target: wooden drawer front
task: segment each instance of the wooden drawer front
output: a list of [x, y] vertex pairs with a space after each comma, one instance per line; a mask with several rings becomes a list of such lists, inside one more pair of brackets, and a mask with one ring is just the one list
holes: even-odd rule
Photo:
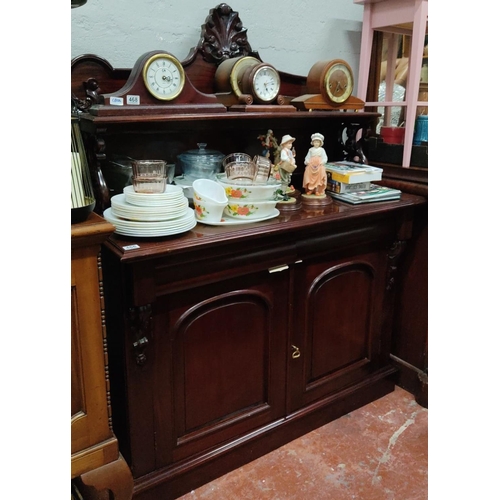
[[369, 254], [351, 260], [303, 264], [296, 267], [295, 282], [297, 292], [296, 315], [296, 329], [294, 335], [294, 344], [301, 352], [301, 357], [289, 358], [291, 379], [290, 410], [293, 411], [322, 397], [330, 395], [350, 384], [361, 380], [376, 367], [379, 353], [381, 322], [381, 306], [384, 289], [383, 279], [385, 267], [383, 254]]

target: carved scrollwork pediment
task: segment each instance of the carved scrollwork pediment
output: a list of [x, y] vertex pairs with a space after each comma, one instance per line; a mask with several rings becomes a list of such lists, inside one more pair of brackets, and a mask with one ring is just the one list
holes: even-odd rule
[[206, 62], [218, 64], [225, 60], [236, 57], [251, 55], [258, 58], [257, 52], [253, 52], [247, 38], [247, 30], [243, 25], [238, 13], [233, 11], [231, 7], [225, 3], [221, 3], [216, 7], [211, 9], [202, 27], [201, 38], [198, 46], [203, 58]]

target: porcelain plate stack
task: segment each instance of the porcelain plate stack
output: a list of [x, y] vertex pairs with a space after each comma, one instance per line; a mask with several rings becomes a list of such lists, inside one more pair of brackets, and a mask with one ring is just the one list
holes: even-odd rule
[[189, 207], [189, 203], [181, 187], [168, 184], [163, 193], [135, 193], [133, 186], [126, 186], [121, 194], [116, 195], [111, 198], [111, 207], [104, 211], [103, 217], [115, 226], [115, 232], [121, 235], [141, 237], [153, 237], [174, 235], [188, 231], [196, 226], [196, 219], [193, 210]]

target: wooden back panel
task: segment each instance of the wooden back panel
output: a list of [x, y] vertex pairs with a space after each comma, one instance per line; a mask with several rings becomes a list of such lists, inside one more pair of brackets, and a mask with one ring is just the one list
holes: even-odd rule
[[[258, 53], [252, 50], [247, 38], [247, 34], [237, 12], [233, 11], [227, 4], [222, 4], [211, 10], [201, 30], [201, 36], [197, 46], [191, 49], [187, 57], [181, 62], [190, 81], [197, 90], [205, 94], [215, 94], [215, 73], [219, 64], [223, 61], [232, 58], [250, 55], [262, 61]], [[98, 102], [100, 95], [116, 92], [125, 85], [131, 72], [131, 68], [115, 68], [106, 59], [94, 54], [85, 54], [73, 58], [71, 65], [71, 87], [72, 95], [77, 101], [82, 101], [80, 107], [86, 107], [83, 103], [87, 100], [87, 105]], [[280, 74], [281, 82], [281, 94], [292, 97], [296, 97], [307, 93], [307, 77], [282, 72], [277, 68]]]

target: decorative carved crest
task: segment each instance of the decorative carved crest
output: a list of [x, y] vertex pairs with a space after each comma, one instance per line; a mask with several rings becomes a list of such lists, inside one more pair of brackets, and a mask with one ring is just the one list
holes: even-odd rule
[[202, 26], [201, 38], [199, 44], [200, 51], [204, 60], [211, 63], [219, 64], [224, 60], [236, 57], [250, 55], [257, 56], [252, 50], [247, 38], [247, 29], [243, 26], [238, 13], [233, 11], [231, 7], [223, 3], [208, 12], [209, 14]]
[[92, 105], [97, 104], [103, 102], [103, 98], [100, 94], [100, 89], [97, 80], [93, 78], [89, 78], [88, 80], [82, 83], [82, 85], [85, 90], [86, 96], [85, 100], [80, 99], [73, 95], [72, 96], [72, 104], [80, 111], [87, 111]]

